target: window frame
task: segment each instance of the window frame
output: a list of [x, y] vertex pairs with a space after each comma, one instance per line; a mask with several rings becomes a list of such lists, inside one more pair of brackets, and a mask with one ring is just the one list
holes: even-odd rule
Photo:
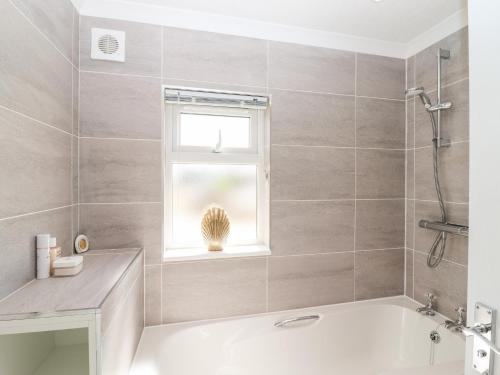
[[[204, 244], [182, 244], [173, 242], [173, 205], [174, 201], [173, 192], [173, 164], [194, 164], [198, 163], [207, 164], [231, 164], [256, 165], [257, 174], [256, 179], [256, 231], [257, 237], [255, 241], [243, 241], [226, 246], [231, 249], [248, 249], [269, 250], [269, 213], [270, 209], [269, 188], [269, 168], [270, 164], [269, 155], [269, 115], [267, 109], [253, 108], [242, 108], [216, 105], [185, 103], [170, 103], [164, 102], [164, 146], [162, 152], [164, 160], [164, 203], [163, 244], [164, 256], [187, 250], [192, 249], [201, 250]], [[250, 117], [249, 133], [249, 148], [224, 148], [218, 153], [214, 152], [212, 147], [188, 146], [180, 146], [180, 115], [184, 113]]]

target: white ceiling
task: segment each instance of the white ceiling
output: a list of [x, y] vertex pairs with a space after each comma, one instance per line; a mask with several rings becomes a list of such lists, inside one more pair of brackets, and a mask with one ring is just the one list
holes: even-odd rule
[[163, 6], [180, 9], [237, 17], [310, 29], [341, 33], [381, 40], [406, 43], [454, 13], [466, 7], [466, 0], [385, 0], [376, 4], [373, 0], [228, 0], [134, 0], [134, 2]]
[[[358, 38], [366, 38], [386, 43], [402, 44], [406, 45], [458, 13], [466, 14], [467, 0], [384, 0], [377, 2], [369, 0], [186, 0], [72, 0], [83, 14], [96, 16], [100, 15], [109, 17], [142, 21], [148, 21], [151, 17], [151, 23], [160, 23], [173, 26], [184, 27], [189, 19], [194, 29], [204, 29], [210, 31], [221, 31], [225, 22], [237, 31], [228, 33], [240, 33], [236, 25], [240, 23], [242, 29], [252, 29], [252, 21], [257, 31], [242, 31], [241, 34], [257, 34], [261, 29], [281, 28], [281, 33], [285, 33], [285, 27], [292, 33], [316, 33], [317, 40], [327, 38], [329, 34], [343, 34]], [[151, 13], [149, 17], [141, 16], [148, 8]]]

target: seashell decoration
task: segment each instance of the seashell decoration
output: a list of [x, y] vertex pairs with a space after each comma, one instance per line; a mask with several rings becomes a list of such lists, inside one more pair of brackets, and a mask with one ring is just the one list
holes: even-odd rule
[[225, 243], [230, 231], [230, 223], [227, 215], [223, 209], [218, 207], [212, 206], [207, 211], [203, 217], [201, 224], [201, 229], [203, 237], [207, 245], [209, 251], [222, 251]]

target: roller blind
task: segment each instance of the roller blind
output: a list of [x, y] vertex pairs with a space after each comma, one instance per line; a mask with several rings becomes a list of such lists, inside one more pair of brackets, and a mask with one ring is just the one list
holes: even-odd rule
[[175, 104], [190, 104], [209, 105], [231, 107], [262, 109], [268, 108], [269, 103], [269, 98], [265, 96], [240, 93], [204, 90], [177, 88], [167, 87], [164, 89], [165, 101], [166, 103]]

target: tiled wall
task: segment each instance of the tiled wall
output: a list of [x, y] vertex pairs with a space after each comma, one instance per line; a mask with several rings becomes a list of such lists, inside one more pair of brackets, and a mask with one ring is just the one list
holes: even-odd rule
[[76, 154], [78, 113], [77, 109], [78, 77], [78, 16], [70, 0], [37, 1], [31, 0], [0, 0], [0, 214], [0, 298], [4, 297], [35, 277], [35, 235], [39, 233], [50, 233], [55, 236], [67, 255], [72, 252], [73, 218], [75, 212], [76, 186], [74, 182]]
[[[406, 294], [421, 302], [425, 302], [425, 293], [430, 291], [437, 295], [438, 310], [448, 316], [455, 316], [453, 309], [459, 305], [466, 307], [468, 238], [449, 235], [443, 262], [435, 269], [431, 269], [426, 266], [427, 253], [435, 236], [435, 232], [419, 228], [417, 223], [421, 219], [440, 220], [440, 212], [434, 185], [432, 163], [432, 134], [430, 120], [419, 99], [408, 99], [407, 104], [408, 137], [407, 142], [407, 183]], [[453, 108], [442, 113], [442, 137], [451, 141], [451, 146], [439, 149], [440, 182], [451, 222], [468, 225], [469, 119], [468, 40], [468, 29], [464, 28], [407, 60], [407, 87], [424, 86], [434, 101], [436, 97], [436, 54], [439, 47], [451, 50], [451, 59], [443, 61], [442, 82], [442, 101], [453, 101]]]
[[[94, 248], [143, 245], [146, 249], [146, 324], [229, 316], [404, 294], [405, 130], [405, 103], [404, 99], [405, 61], [348, 52], [119, 21], [82, 17], [80, 31], [81, 44], [80, 107], [80, 230], [88, 235]], [[224, 89], [272, 94], [272, 128], [271, 237], [273, 255], [269, 257], [171, 263], [162, 263], [161, 251], [162, 199], [161, 159], [162, 113], [161, 84]], [[127, 61], [123, 63], [100, 62], [89, 59], [90, 27], [118, 29], [127, 32]]]

